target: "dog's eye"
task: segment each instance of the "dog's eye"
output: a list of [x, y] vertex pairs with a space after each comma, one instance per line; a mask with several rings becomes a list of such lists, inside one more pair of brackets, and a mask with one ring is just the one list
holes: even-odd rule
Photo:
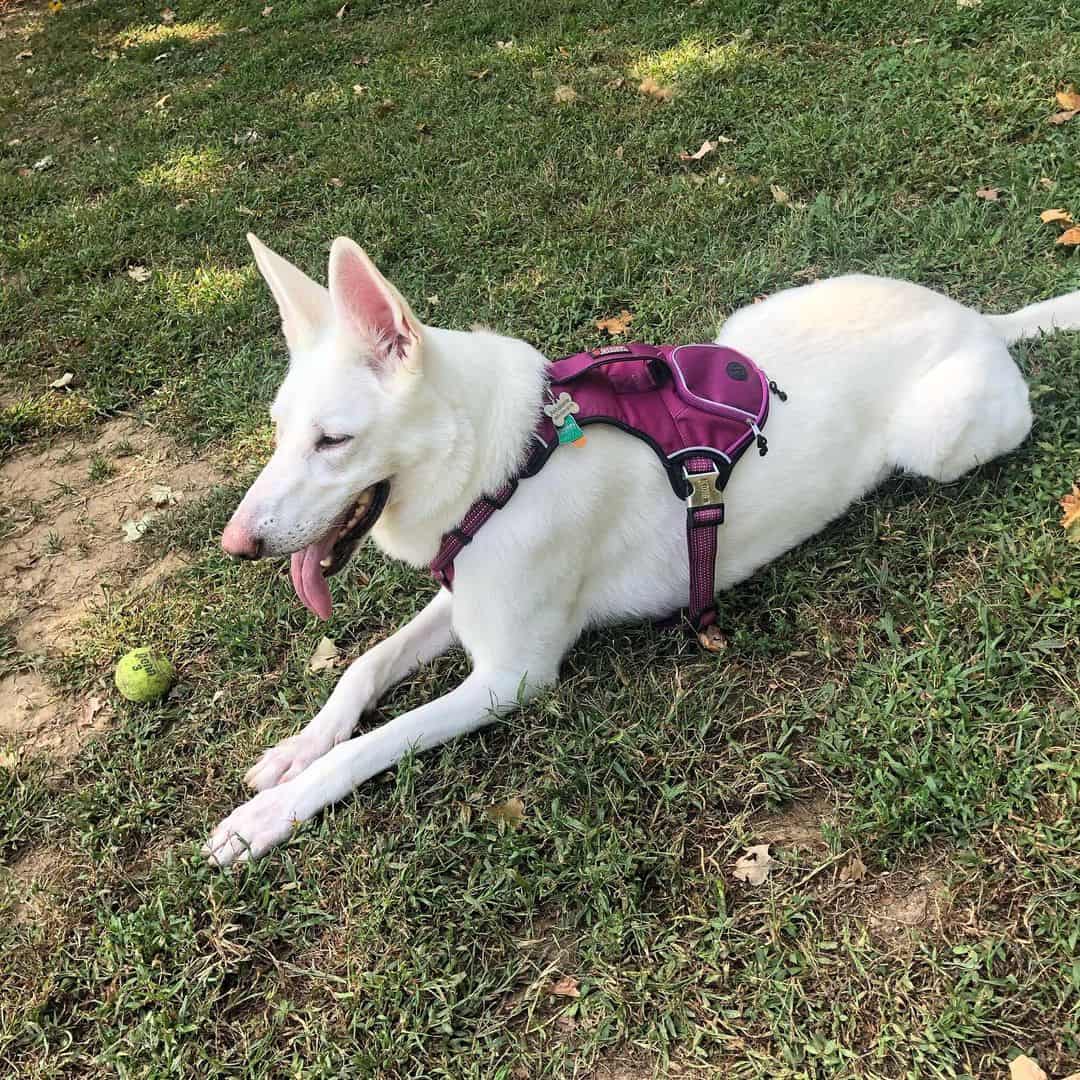
[[317, 441], [314, 448], [319, 451], [339, 446], [351, 440], [354, 437], [350, 435], [341, 435], [337, 436], [323, 435]]

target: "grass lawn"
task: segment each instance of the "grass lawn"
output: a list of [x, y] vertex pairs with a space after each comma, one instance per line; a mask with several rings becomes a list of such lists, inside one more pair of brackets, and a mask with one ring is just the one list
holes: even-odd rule
[[[1057, 1079], [1080, 1068], [1080, 546], [1067, 542], [1057, 501], [1080, 476], [1080, 334], [1033, 342], [1015, 352], [1033, 388], [1037, 428], [1022, 450], [948, 488], [900, 478], [722, 602], [725, 655], [647, 625], [588, 636], [568, 657], [563, 684], [513, 718], [377, 778], [258, 864], [232, 875], [210, 869], [197, 853], [209, 829], [244, 796], [239, 778], [260, 750], [305, 723], [328, 694], [334, 675], [306, 673], [306, 660], [325, 631], [352, 657], [408, 618], [434, 591], [429, 578], [365, 552], [340, 583], [328, 629], [305, 615], [277, 565], [232, 565], [215, 539], [267, 444], [266, 402], [285, 365], [275, 312], [243, 240], [249, 228], [319, 278], [332, 237], [345, 232], [363, 244], [427, 322], [462, 328], [477, 320], [530, 340], [553, 356], [600, 341], [594, 321], [630, 309], [635, 338], [663, 341], [705, 338], [731, 309], [788, 285], [855, 269], [907, 277], [994, 312], [1080, 287], [1080, 258], [1038, 214], [1062, 206], [1080, 220], [1080, 117], [1051, 125], [1055, 92], [1080, 82], [1080, 8], [1057, 0], [846, 0], [397, 2], [321, 0], [144, 3], [68, 0], [61, 11], [0, 0], [0, 451], [11, 461], [92, 438], [120, 415], [226, 464], [225, 482], [155, 521], [140, 548], [188, 556], [163, 590], [105, 593], [64, 648], [22, 649], [12, 628], [0, 632], [0, 676], [33, 669], [74, 700], [105, 700], [111, 720], [66, 764], [7, 739], [0, 766], [0, 984], [0, 1072], [9, 1077], [650, 1077], [1002, 1077], [1021, 1050]], [[164, 647], [182, 670], [179, 688], [162, 706], [127, 705], [110, 688], [116, 657], [143, 642]], [[453, 686], [465, 664], [453, 653], [393, 692], [371, 725]], [[757, 888], [732, 877], [745, 845], [770, 842], [778, 866]], [[0, 539], [50, 508], [15, 505], [4, 495]], [[494, 822], [483, 810], [515, 796], [526, 808], [519, 828]], [[104, 454], [76, 484], [104, 483], [119, 462]], [[695, 163], [678, 156], [720, 136], [718, 148]], [[675, 93], [668, 101], [637, 90], [647, 77]], [[43, 869], [28, 899], [26, 866]]]

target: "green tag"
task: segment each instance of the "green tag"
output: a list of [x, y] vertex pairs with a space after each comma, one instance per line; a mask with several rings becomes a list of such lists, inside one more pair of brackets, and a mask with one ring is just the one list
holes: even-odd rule
[[583, 438], [583, 433], [573, 416], [567, 415], [558, 429], [558, 440], [560, 444], [572, 444]]

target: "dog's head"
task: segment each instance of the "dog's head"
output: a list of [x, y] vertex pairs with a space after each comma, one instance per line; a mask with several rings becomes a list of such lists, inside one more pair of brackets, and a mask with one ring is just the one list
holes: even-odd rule
[[424, 332], [405, 300], [352, 240], [339, 236], [332, 245], [327, 289], [248, 234], [256, 262], [277, 303], [290, 355], [290, 366], [270, 411], [275, 424], [275, 452], [239, 505], [223, 532], [222, 545], [229, 554], [247, 559], [292, 554], [292, 581], [303, 604], [323, 619], [330, 614], [331, 599], [325, 578], [341, 568], [380, 514], [410, 438], [410, 402], [422, 373]]

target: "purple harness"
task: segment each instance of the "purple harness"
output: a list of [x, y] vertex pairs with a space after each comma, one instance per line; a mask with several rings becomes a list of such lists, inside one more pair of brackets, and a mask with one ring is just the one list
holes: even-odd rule
[[690, 577], [688, 620], [699, 633], [715, 621], [714, 586], [718, 526], [724, 522], [723, 490], [735, 464], [753, 441], [763, 457], [769, 448], [761, 430], [768, 416], [770, 390], [785, 401], [787, 396], [747, 357], [732, 349], [712, 344], [652, 346], [635, 342], [627, 345], [611, 345], [566, 357], [549, 364], [549, 400], [535, 430], [536, 445], [522, 472], [497, 491], [476, 501], [458, 526], [446, 534], [429, 570], [440, 584], [452, 590], [455, 558], [496, 510], [503, 508], [517, 489], [519, 480], [536, 474], [560, 445], [583, 441], [582, 428], [594, 423], [613, 425], [649, 444], [664, 466], [675, 495], [687, 503], [686, 529]]

